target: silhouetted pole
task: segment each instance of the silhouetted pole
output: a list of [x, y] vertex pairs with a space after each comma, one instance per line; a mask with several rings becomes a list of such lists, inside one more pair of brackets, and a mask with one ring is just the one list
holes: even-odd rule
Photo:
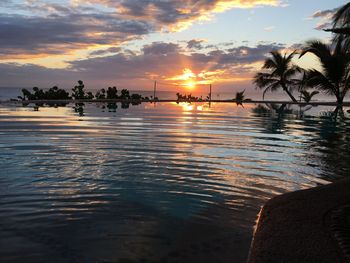
[[210, 98], [210, 103], [212, 99], [212, 84], [210, 84], [210, 94], [209, 92]]
[[212, 99], [212, 84], [210, 84], [210, 88], [209, 97], [209, 107], [210, 107]]
[[154, 84], [154, 90], [153, 99], [155, 102], [156, 98], [156, 91], [157, 85], [157, 81], [155, 81]]

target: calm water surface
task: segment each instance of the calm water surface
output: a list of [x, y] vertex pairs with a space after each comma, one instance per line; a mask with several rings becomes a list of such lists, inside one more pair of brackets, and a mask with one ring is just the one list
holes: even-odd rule
[[108, 110], [99, 105], [85, 105], [84, 116], [80, 116], [70, 106], [61, 108], [41, 108], [37, 112], [31, 107], [0, 106], [0, 262], [244, 262], [247, 256], [257, 213], [266, 200], [280, 194], [331, 182], [347, 175], [350, 171], [349, 121], [346, 115], [340, 120], [334, 120], [329, 113], [333, 108], [314, 108], [301, 115], [298, 109], [281, 114], [254, 106], [237, 107], [233, 105], [215, 104], [210, 108], [206, 104], [181, 105], [166, 103], [157, 105], [145, 104], [124, 109]]

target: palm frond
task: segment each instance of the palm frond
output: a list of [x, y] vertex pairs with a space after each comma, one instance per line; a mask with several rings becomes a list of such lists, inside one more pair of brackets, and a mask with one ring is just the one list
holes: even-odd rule
[[276, 78], [267, 73], [258, 73], [254, 78], [254, 84], [259, 88], [264, 88], [272, 83], [280, 81]]
[[343, 27], [348, 24], [350, 23], [350, 3], [347, 3], [336, 12], [333, 18], [333, 20], [334, 28], [339, 27]]
[[317, 70], [309, 70], [307, 74], [307, 85], [313, 88], [315, 88], [323, 91], [328, 94], [332, 94], [335, 95], [337, 91], [335, 86], [329, 80], [325, 75]]
[[277, 91], [275, 90], [279, 89], [280, 86], [279, 83], [275, 82], [277, 83], [273, 83], [267, 86], [263, 92], [263, 101], [265, 98], [265, 96], [268, 91]]
[[332, 53], [330, 47], [326, 44], [321, 41], [317, 40], [314, 40], [307, 42], [306, 46], [302, 51], [299, 57], [299, 58], [303, 57], [306, 53], [311, 53], [318, 57], [321, 61], [328, 59], [332, 56]]

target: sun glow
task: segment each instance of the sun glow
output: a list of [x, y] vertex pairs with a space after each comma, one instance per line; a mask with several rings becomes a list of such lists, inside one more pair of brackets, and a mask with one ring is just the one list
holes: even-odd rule
[[212, 83], [222, 79], [218, 78], [224, 72], [219, 70], [215, 71], [211, 71], [203, 70], [198, 73], [192, 71], [190, 68], [187, 67], [182, 70], [182, 74], [176, 75], [166, 79], [168, 81], [172, 81], [172, 85], [180, 86], [189, 90], [193, 90], [197, 88], [197, 87], [201, 87], [212, 84]]
[[186, 83], [185, 82], [184, 86], [191, 90], [195, 88], [196, 86], [196, 82], [194, 81], [190, 81]]
[[181, 81], [194, 81], [192, 80], [196, 79], [196, 74], [192, 72], [192, 70], [188, 68], [184, 68], [186, 69], [183, 69], [183, 73], [180, 75], [175, 76], [171, 78], [170, 79], [170, 80]]
[[176, 81], [178, 85], [183, 86], [189, 89], [193, 89], [196, 87], [197, 81], [197, 76], [191, 69], [187, 68], [185, 68], [184, 70], [183, 68], [183, 73], [180, 75], [178, 75], [168, 79], [169, 80]]

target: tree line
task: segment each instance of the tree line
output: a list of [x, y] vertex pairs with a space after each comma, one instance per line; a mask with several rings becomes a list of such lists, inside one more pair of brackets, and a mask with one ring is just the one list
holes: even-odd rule
[[36, 87], [33, 88], [33, 92], [26, 89], [22, 89], [22, 95], [17, 98], [23, 101], [30, 100], [68, 100], [72, 99], [77, 100], [94, 100], [92, 99], [101, 100], [105, 99], [110, 100], [122, 100], [139, 101], [143, 100], [145, 101], [156, 100], [159, 98], [148, 97], [144, 97], [139, 94], [130, 94], [130, 91], [126, 89], [122, 89], [119, 96], [116, 86], [105, 89], [101, 89], [96, 92], [95, 95], [91, 92], [85, 92], [85, 86], [82, 80], [79, 80], [77, 85], [73, 87], [71, 95], [65, 89], [61, 89], [56, 86], [45, 91]]

